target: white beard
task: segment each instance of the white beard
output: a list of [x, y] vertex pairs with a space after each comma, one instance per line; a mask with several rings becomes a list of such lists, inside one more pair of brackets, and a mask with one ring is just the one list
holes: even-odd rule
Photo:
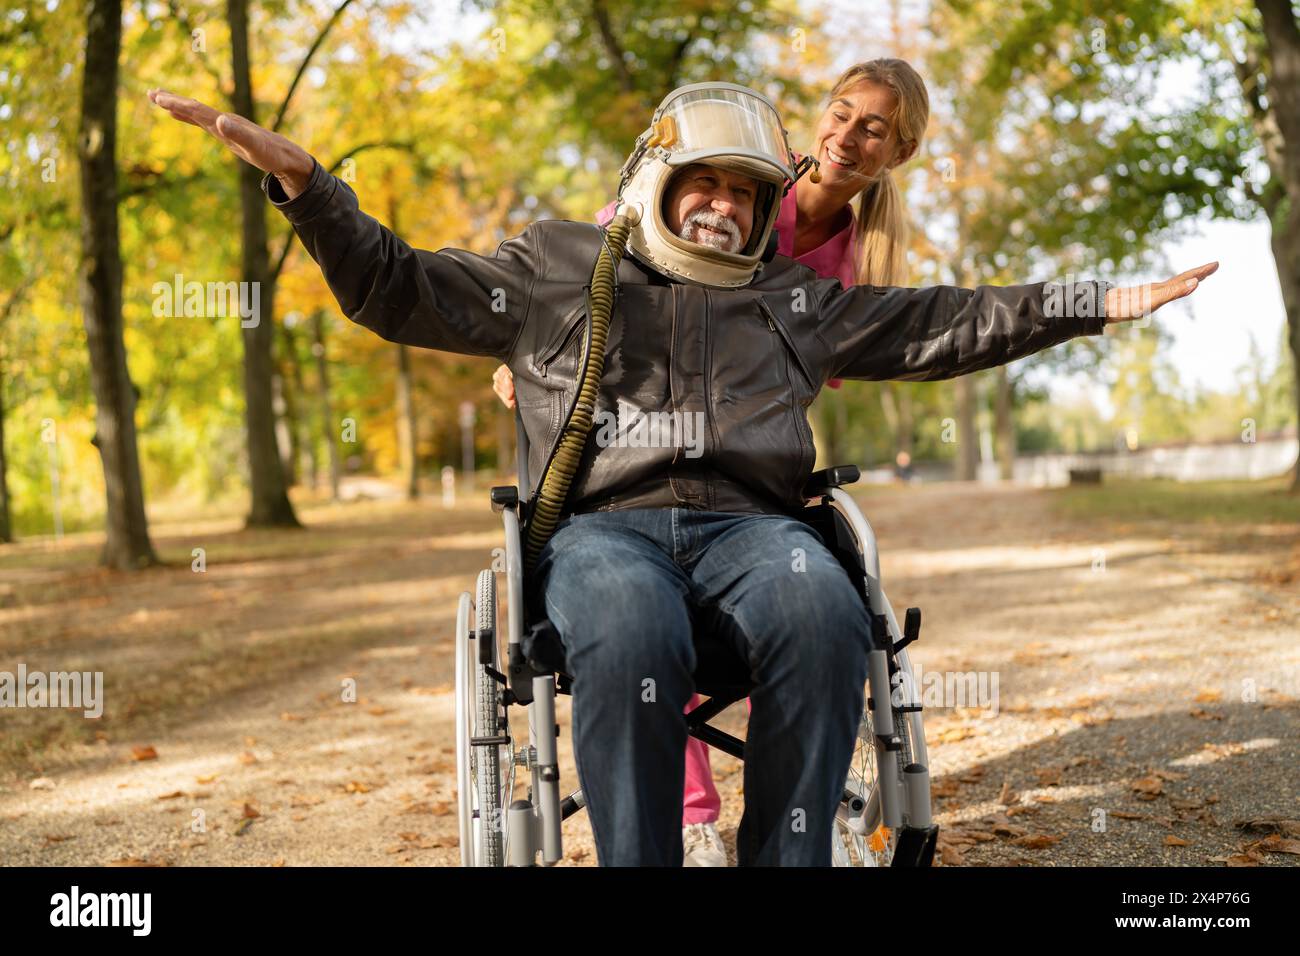
[[[739, 228], [733, 220], [707, 208], [702, 208], [696, 210], [687, 216], [679, 233], [680, 238], [726, 252], [738, 252], [741, 245], [741, 237]], [[727, 235], [719, 235], [715, 232], [700, 231], [699, 225], [724, 232]]]

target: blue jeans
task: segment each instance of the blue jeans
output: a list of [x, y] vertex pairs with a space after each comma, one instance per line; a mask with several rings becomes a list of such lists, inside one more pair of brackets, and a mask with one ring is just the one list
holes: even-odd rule
[[545, 611], [560, 635], [573, 685], [573, 737], [580, 783], [586, 797], [600, 865], [681, 865], [684, 856], [680, 826], [687, 730], [683, 709], [694, 692], [695, 639], [724, 640], [747, 665], [754, 682], [744, 764], [745, 811], [736, 837], [739, 865], [829, 865], [834, 814], [845, 782], [862, 713], [871, 636], [865, 601], [815, 530], [796, 519], [779, 515], [735, 514], [663, 508], [583, 513], [562, 520], [540, 556], [531, 597], [544, 596]]

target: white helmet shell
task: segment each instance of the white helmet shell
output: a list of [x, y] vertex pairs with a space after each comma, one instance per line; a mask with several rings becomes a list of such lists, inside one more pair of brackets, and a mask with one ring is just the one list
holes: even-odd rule
[[[785, 190], [797, 178], [785, 131], [773, 104], [755, 90], [729, 83], [701, 83], [681, 87], [668, 94], [656, 110], [650, 128], [643, 132], [622, 171], [619, 210], [635, 209], [640, 219], [630, 231], [627, 246], [640, 260], [670, 278], [712, 287], [735, 288], [751, 282], [768, 244]], [[662, 206], [668, 181], [680, 168], [699, 163], [721, 167], [753, 178], [759, 184], [750, 236], [742, 249], [733, 253], [682, 239], [666, 226]]]

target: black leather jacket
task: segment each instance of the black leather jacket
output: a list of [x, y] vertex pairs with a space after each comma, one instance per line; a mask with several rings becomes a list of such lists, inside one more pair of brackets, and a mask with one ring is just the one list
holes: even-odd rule
[[[664, 447], [626, 447], [625, 440], [599, 442], [594, 428], [566, 504], [566, 512], [671, 506], [739, 513], [786, 513], [803, 505], [801, 490], [816, 457], [806, 411], [828, 378], [940, 380], [1009, 362], [1080, 335], [1104, 332], [1104, 283], [1075, 283], [1065, 316], [1047, 317], [1043, 284], [1004, 287], [907, 289], [860, 286], [847, 289], [782, 256], [764, 264], [749, 287], [726, 291], [669, 281], [628, 255], [619, 267], [620, 294], [611, 322], [597, 415], [618, 413], [620, 402], [643, 413], [679, 411], [701, 427], [695, 441], [679, 430]], [[499, 359], [513, 371], [518, 408], [531, 446], [529, 469], [534, 489], [573, 399], [586, 317], [585, 293], [602, 240], [594, 223], [537, 221], [486, 257], [455, 249], [415, 250], [360, 209], [352, 188], [316, 165], [305, 192], [289, 201], [273, 176], [263, 180], [263, 189], [294, 227], [347, 317], [395, 343]]]

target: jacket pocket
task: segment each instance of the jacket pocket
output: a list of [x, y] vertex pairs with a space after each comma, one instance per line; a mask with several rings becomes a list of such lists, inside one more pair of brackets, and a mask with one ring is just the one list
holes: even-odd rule
[[761, 310], [767, 318], [769, 325], [776, 333], [780, 335], [790, 355], [798, 366], [807, 381], [810, 392], [815, 393], [821, 384], [815, 378], [805, 360], [796, 347], [790, 334], [782, 322], [764, 299], [760, 297], [757, 301]]
[[585, 326], [586, 308], [585, 303], [576, 307], [560, 324], [559, 330], [549, 343], [540, 350], [534, 360], [534, 368], [541, 377], [546, 378], [550, 367], [554, 362], [573, 342], [577, 336], [579, 330]]

